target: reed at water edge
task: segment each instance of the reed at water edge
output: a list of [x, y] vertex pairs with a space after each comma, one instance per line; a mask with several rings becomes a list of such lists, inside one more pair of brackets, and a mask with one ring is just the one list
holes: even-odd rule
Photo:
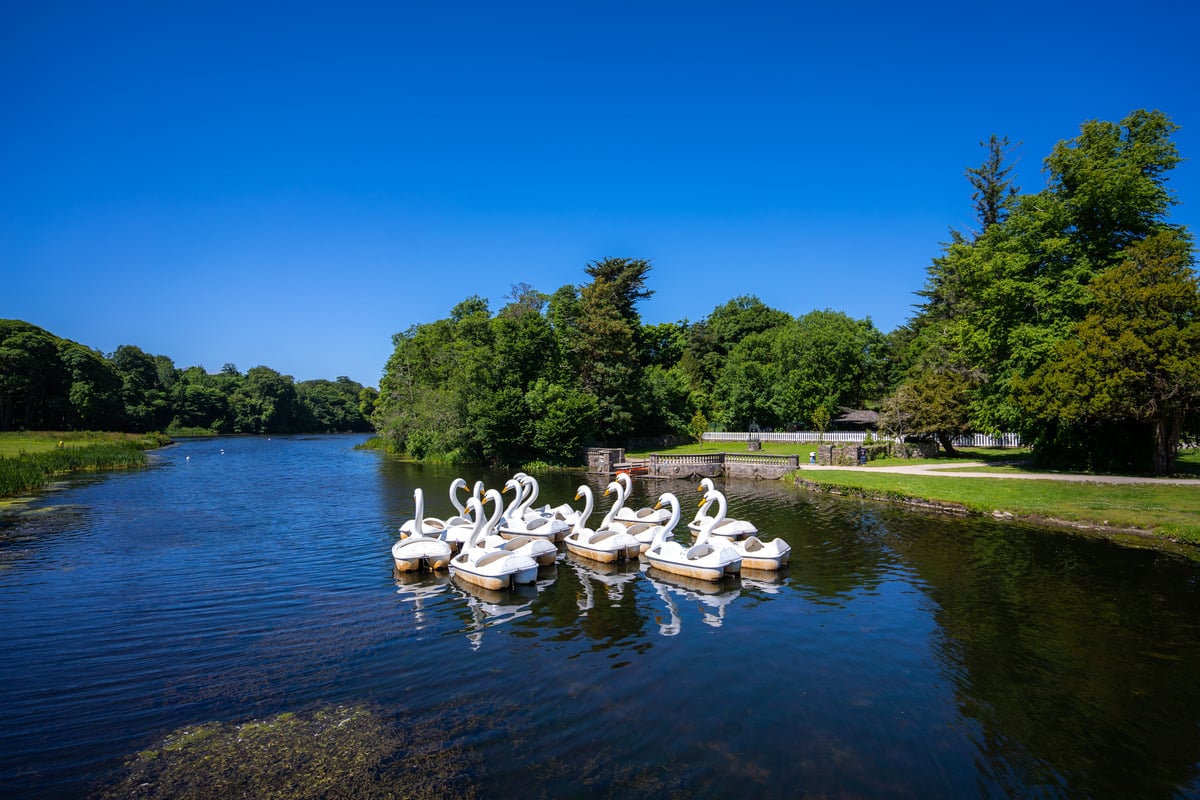
[[38, 491], [56, 477], [76, 472], [137, 468], [146, 465], [145, 442], [134, 440], [124, 440], [71, 445], [33, 452], [23, 452], [9, 456], [0, 456], [0, 497], [11, 497]]

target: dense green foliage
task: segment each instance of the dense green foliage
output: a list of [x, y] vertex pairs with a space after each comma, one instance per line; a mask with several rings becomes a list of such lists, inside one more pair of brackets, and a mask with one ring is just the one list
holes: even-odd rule
[[798, 319], [746, 296], [720, 306], [701, 322], [642, 325], [635, 304], [651, 294], [646, 285], [648, 261], [612, 258], [586, 266], [589, 284], [562, 287], [548, 297], [523, 285], [514, 287], [510, 303], [493, 316], [480, 298], [467, 298], [445, 319], [413, 327], [394, 338], [395, 349], [386, 367], [374, 421], [394, 448], [424, 458], [521, 464], [537, 457], [554, 463], [578, 462], [582, 445], [594, 442], [616, 443], [639, 437], [697, 437], [710, 420], [726, 427], [810, 425], [814, 418], [879, 394], [885, 338], [869, 321], [856, 321], [837, 311], [815, 311]]
[[[893, 340], [900, 364], [892, 373], [902, 381], [891, 402], [910, 409], [909, 429], [935, 433], [963, 422], [976, 430], [1020, 432], [1043, 462], [1074, 468], [1168, 470], [1183, 436], [1198, 433], [1200, 340], [1196, 337], [1198, 298], [1190, 233], [1166, 221], [1174, 197], [1166, 187], [1167, 174], [1181, 159], [1170, 137], [1177, 127], [1158, 111], [1135, 111], [1119, 123], [1089, 121], [1076, 139], [1059, 143], [1046, 160], [1047, 186], [1037, 194], [1007, 194], [1001, 157], [1006, 140], [992, 139], [988, 162], [972, 174], [983, 229], [972, 241], [957, 233], [931, 266], [920, 312]], [[915, 394], [924, 398], [918, 404], [904, 402]]]
[[878, 407], [890, 432], [938, 441], [949, 451], [954, 436], [969, 431], [1020, 433], [1044, 463], [1077, 468], [1165, 472], [1172, 468], [1181, 441], [1200, 437], [1200, 305], [1191, 234], [1167, 219], [1175, 199], [1165, 182], [1181, 158], [1171, 137], [1178, 128], [1162, 112], [1137, 110], [1119, 122], [1089, 121], [1045, 158], [1046, 187], [1022, 195], [1010, 180], [1009, 139], [992, 135], [983, 164], [966, 170], [979, 225], [970, 235], [955, 230], [930, 266], [916, 316], [886, 336], [871, 323], [827, 308], [794, 317], [747, 295], [728, 300], [698, 322], [642, 323], [636, 305], [651, 295], [649, 261], [610, 257], [585, 265], [587, 284], [563, 286], [548, 295], [519, 283], [495, 315], [481, 297], [468, 297], [446, 317], [396, 334], [379, 393], [348, 380], [301, 382], [260, 365], [243, 374], [230, 364], [214, 375], [197, 366], [178, 371], [170, 360], [125, 344], [108, 356], [20, 321], [0, 320], [0, 429], [94, 428], [252, 433], [376, 429], [392, 449], [423, 458], [508, 464], [576, 461], [582, 446], [670, 436], [697, 438], [705, 424], [728, 429], [808, 427], [824, 430], [844, 407]]
[[0, 319], [0, 430], [74, 430], [87, 429], [132, 431], [183, 430], [217, 433], [259, 433], [369, 431], [376, 392], [346, 378], [297, 382], [265, 366], [256, 366], [243, 375], [231, 363], [212, 375], [199, 365], [179, 370], [167, 356], [149, 355], [136, 346], [122, 345], [108, 356], [22, 321]]

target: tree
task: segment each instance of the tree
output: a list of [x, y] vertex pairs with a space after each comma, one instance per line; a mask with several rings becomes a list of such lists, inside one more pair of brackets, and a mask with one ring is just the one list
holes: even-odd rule
[[366, 414], [362, 404], [364, 396], [369, 399], [375, 392], [341, 375], [335, 381], [320, 379], [300, 382], [295, 385], [296, 399], [292, 425], [292, 430], [329, 432], [344, 431], [370, 431], [369, 413], [374, 402], [368, 402]]
[[573, 463], [579, 460], [581, 450], [593, 433], [599, 406], [595, 396], [569, 386], [564, 386], [541, 379], [536, 381], [523, 398], [532, 422], [532, 446], [537, 455], [558, 463]]
[[[63, 398], [67, 387], [58, 350], [58, 338], [38, 327], [18, 320], [0, 320], [0, 430], [7, 430], [13, 427], [29, 429], [44, 427], [56, 398]], [[65, 410], [66, 402], [56, 404]], [[63, 420], [60, 416], [57, 421], [62, 424]]]
[[1123, 263], [1100, 274], [1088, 289], [1095, 301], [1087, 315], [1028, 379], [1017, 382], [1020, 406], [1033, 419], [1033, 447], [1044, 460], [1099, 469], [1147, 469], [1162, 475], [1173, 467], [1186, 418], [1200, 406], [1200, 292], [1194, 272], [1190, 237], [1180, 230], [1165, 230], [1127, 247]]
[[140, 348], [132, 345], [120, 345], [109, 358], [122, 380], [121, 394], [127, 424], [130, 429], [141, 432], [164, 429], [174, 414], [166, 387], [162, 381], [162, 371], [159, 357], [151, 356]]
[[598, 407], [596, 435], [603, 440], [615, 440], [627, 436], [637, 428], [638, 395], [642, 384], [642, 361], [638, 348], [637, 335], [640, 325], [635, 302], [652, 296], [653, 292], [644, 288], [650, 264], [645, 260], [608, 258], [588, 265], [585, 270], [594, 280], [581, 288], [579, 310], [574, 320], [575, 344], [571, 354], [581, 388], [595, 396]]
[[124, 405], [121, 398], [122, 380], [112, 364], [97, 351], [68, 340], [59, 340], [58, 353], [69, 383], [68, 396], [70, 411], [64, 427], [103, 430], [123, 429]]
[[703, 437], [708, 428], [709, 422], [702, 411], [697, 409], [693, 415], [688, 425], [688, 432], [691, 438], [699, 445], [703, 445]]
[[1120, 252], [1129, 245], [1151, 234], [1165, 219], [1170, 207], [1178, 201], [1166, 186], [1166, 174], [1182, 160], [1171, 136], [1179, 128], [1160, 111], [1136, 110], [1118, 123], [1095, 120], [1084, 123], [1077, 138], [1057, 145], [1046, 161], [1046, 169], [1050, 176], [1048, 191], [1062, 203], [1067, 223], [1066, 234], [1079, 245], [1086, 257], [1097, 267], [1109, 266], [1120, 259]]
[[680, 359], [680, 363], [688, 373], [693, 389], [705, 393], [711, 392], [726, 358], [736, 345], [752, 334], [765, 332], [793, 322], [791, 314], [770, 307], [754, 296], [742, 295], [718, 306], [703, 320], [690, 326], [687, 332], [685, 350]]
[[955, 455], [953, 439], [971, 431], [969, 402], [973, 385], [968, 377], [960, 373], [949, 371], [924, 371], [902, 383], [885, 405], [886, 425], [900, 436], [930, 436], [940, 444], [948, 455]]
[[966, 174], [975, 191], [972, 196], [978, 220], [981, 226], [981, 233], [992, 225], [1002, 222], [1007, 215], [1008, 206], [1019, 190], [1008, 177], [1014, 165], [1004, 165], [1005, 156], [1010, 146], [1008, 138], [992, 134], [988, 143], [979, 143], [988, 148], [988, 157], [980, 167], [967, 169]]
[[958, 372], [974, 382], [971, 401], [973, 427], [984, 431], [1022, 430], [1032, 420], [1016, 400], [1016, 385], [1050, 359], [1056, 347], [1087, 314], [1094, 299], [1087, 286], [1103, 272], [1119, 263], [1124, 249], [1167, 226], [1165, 216], [1174, 199], [1165, 186], [1166, 175], [1180, 159], [1169, 135], [1177, 128], [1158, 111], [1135, 111], [1119, 123], [1085, 122], [1078, 137], [1058, 144], [1046, 161], [1047, 187], [1037, 194], [1016, 196], [1002, 208], [1006, 212], [972, 241], [956, 236], [932, 265], [908, 354], [913, 370]]
[[585, 271], [593, 280], [591, 285], [594, 291], [604, 293], [607, 299], [626, 322], [633, 324], [640, 322], [636, 307], [638, 302], [653, 296], [654, 292], [645, 288], [646, 277], [651, 268], [650, 262], [642, 259], [618, 258], [609, 257], [599, 261], [591, 262], [585, 267]]
[[285, 432], [292, 429], [297, 397], [296, 389], [292, 377], [283, 375], [268, 367], [256, 365], [248, 371], [241, 382], [230, 396], [229, 402], [233, 416], [232, 424], [234, 432], [259, 434]]

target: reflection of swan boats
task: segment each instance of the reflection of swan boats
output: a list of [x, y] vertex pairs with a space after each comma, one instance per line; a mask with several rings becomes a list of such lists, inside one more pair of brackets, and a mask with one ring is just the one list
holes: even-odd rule
[[768, 594], [778, 594], [783, 585], [786, 571], [749, 569], [745, 567], [743, 561], [743, 568], [740, 574], [742, 586], [746, 588], [750, 587], [759, 589]]
[[442, 593], [451, 582], [448, 573], [423, 574], [415, 574], [411, 572], [396, 570], [393, 575], [397, 588], [397, 594], [402, 595], [405, 600], [418, 600]]
[[450, 584], [450, 578], [447, 573], [421, 574], [415, 572], [395, 570], [393, 574], [397, 588], [397, 594], [402, 601], [413, 603], [414, 617], [419, 626], [425, 622], [425, 603], [439, 595], [445, 594]]
[[633, 582], [641, 572], [637, 561], [623, 563], [594, 561], [569, 552], [566, 560], [579, 578], [583, 594], [576, 600], [581, 612], [585, 612], [595, 607], [595, 591], [594, 582], [603, 585], [606, 597], [615, 604], [624, 599], [625, 586]]
[[480, 646], [485, 628], [510, 622], [532, 614], [531, 605], [540, 592], [554, 582], [554, 577], [537, 580], [533, 585], [521, 585], [505, 591], [494, 590], [456, 579], [451, 582], [452, 588], [466, 600], [471, 616], [470, 627], [467, 634], [475, 650]]
[[660, 632], [664, 635], [673, 635], [678, 632], [681, 622], [678, 613], [678, 608], [674, 598], [679, 597], [696, 602], [703, 614], [702, 622], [713, 627], [719, 627], [723, 624], [726, 607], [741, 595], [739, 588], [726, 588], [719, 583], [661, 571], [652, 566], [648, 566], [644, 574], [654, 587], [667, 606], [672, 618], [671, 626], [664, 626], [660, 621]]

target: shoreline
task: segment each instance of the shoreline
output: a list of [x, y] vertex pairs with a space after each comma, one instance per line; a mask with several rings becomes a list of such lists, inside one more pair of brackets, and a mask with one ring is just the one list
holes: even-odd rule
[[[810, 480], [793, 473], [792, 482], [798, 488], [818, 494], [899, 505], [925, 512], [965, 517], [986, 517], [1002, 522], [1013, 522], [1063, 530], [1113, 541], [1126, 546], [1149, 547], [1200, 562], [1200, 545], [1155, 530], [1125, 525], [1114, 525], [1094, 520], [1073, 520], [1045, 515], [996, 510], [989, 512], [972, 509], [964, 503], [926, 498], [896, 490], [879, 490], [827, 481], [821, 482]], [[987, 477], [1009, 477], [999, 474], [987, 474]], [[1058, 480], [1071, 480], [1064, 476]]]

